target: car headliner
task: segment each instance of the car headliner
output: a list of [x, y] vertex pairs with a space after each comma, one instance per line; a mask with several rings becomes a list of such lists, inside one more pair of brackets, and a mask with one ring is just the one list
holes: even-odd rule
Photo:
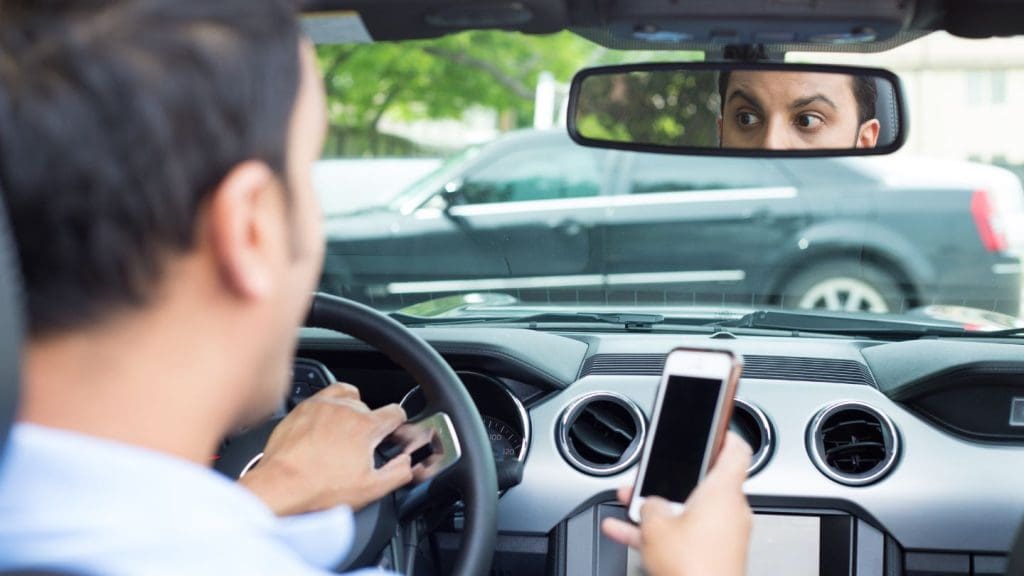
[[[977, 0], [970, 2], [940, 2], [933, 0], [898, 2], [849, 2], [845, 0], [822, 0], [797, 6], [791, 3], [748, 0], [691, 3], [655, 0], [632, 2], [549, 0], [485, 1], [473, 0], [299, 0], [302, 10], [309, 13], [359, 14], [370, 36], [379, 41], [435, 37], [464, 30], [499, 28], [533, 34], [546, 34], [568, 29], [610, 47], [625, 49], [702, 50], [715, 52], [727, 44], [759, 44], [769, 53], [792, 51], [881, 51], [939, 29], [969, 39], [1024, 34], [1024, 0]], [[832, 30], [837, 34], [870, 27], [878, 32], [877, 41], [858, 43], [794, 43], [769, 33], [793, 26], [795, 30]], [[617, 30], [680, 26], [721, 34], [721, 24], [730, 25], [725, 34], [710, 41], [699, 39], [687, 42], [644, 41], [611, 33]]]

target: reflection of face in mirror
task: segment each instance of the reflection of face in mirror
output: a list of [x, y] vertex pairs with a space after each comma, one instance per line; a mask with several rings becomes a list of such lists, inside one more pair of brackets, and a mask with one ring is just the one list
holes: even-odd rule
[[719, 79], [719, 91], [722, 98], [721, 116], [719, 120], [720, 140], [723, 148], [792, 149], [827, 149], [872, 148], [876, 145], [880, 128], [875, 112], [876, 87], [872, 78], [830, 73], [743, 71], [721, 72]]

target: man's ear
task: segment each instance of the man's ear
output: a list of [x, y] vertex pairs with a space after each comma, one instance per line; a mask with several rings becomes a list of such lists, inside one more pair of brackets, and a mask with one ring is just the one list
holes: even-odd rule
[[878, 137], [880, 132], [880, 123], [878, 119], [872, 119], [862, 124], [859, 130], [856, 146], [858, 148], [873, 148], [876, 146]]
[[282, 236], [283, 219], [275, 211], [275, 205], [282, 203], [276, 177], [266, 164], [256, 161], [248, 161], [236, 166], [221, 182], [211, 196], [205, 226], [214, 264], [225, 289], [237, 297], [245, 299], [263, 299], [272, 292], [275, 271], [273, 266], [274, 250], [280, 250], [280, 240], [275, 241], [274, 236]]

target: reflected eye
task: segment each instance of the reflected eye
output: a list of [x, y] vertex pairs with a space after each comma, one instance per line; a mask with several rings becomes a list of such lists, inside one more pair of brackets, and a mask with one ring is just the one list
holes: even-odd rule
[[736, 118], [737, 124], [743, 127], [749, 127], [754, 126], [760, 123], [760, 118], [756, 115], [750, 112], [741, 112], [736, 114]]
[[823, 125], [824, 121], [820, 116], [813, 114], [799, 114], [796, 119], [795, 123], [799, 128], [809, 130], [815, 130]]

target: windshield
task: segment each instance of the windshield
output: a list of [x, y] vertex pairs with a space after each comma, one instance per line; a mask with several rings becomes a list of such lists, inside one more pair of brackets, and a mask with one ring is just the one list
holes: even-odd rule
[[[321, 289], [391, 311], [406, 309], [438, 315], [538, 316], [547, 312], [600, 314], [638, 312], [693, 319], [742, 318], [755, 310], [811, 310], [893, 320], [945, 324], [973, 330], [1003, 330], [1021, 326], [1021, 253], [1024, 246], [1024, 148], [1018, 144], [1024, 123], [1024, 39], [963, 40], [939, 32], [880, 54], [789, 54], [787, 61], [867, 65], [890, 69], [901, 78], [909, 109], [909, 139], [895, 155], [869, 158], [764, 159], [662, 155], [583, 148], [569, 139], [565, 128], [568, 85], [575, 71], [588, 66], [628, 62], [701, 60], [702, 53], [612, 51], [567, 32], [543, 37], [479, 30], [429, 41], [317, 47], [328, 93], [331, 126], [317, 186], [325, 206], [328, 249]], [[875, 113], [885, 114], [885, 96], [880, 94]]]

